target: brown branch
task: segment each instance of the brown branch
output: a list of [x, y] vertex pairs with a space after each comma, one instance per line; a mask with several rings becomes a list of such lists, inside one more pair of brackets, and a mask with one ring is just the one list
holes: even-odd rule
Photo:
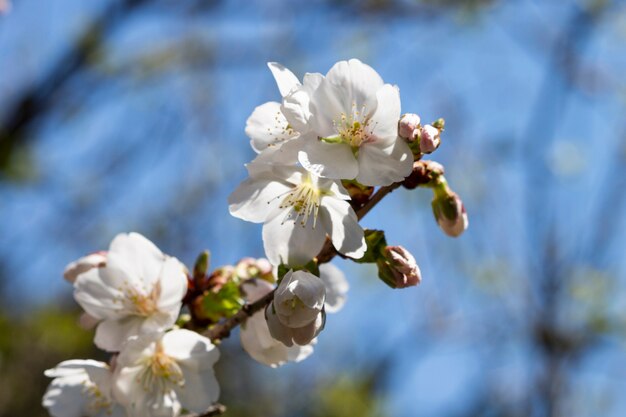
[[[250, 304], [243, 305], [243, 308], [231, 317], [221, 322], [214, 325], [207, 331], [203, 334], [213, 341], [217, 341], [229, 337], [231, 331], [236, 327], [242, 323], [249, 317], [266, 307], [272, 301], [274, 294], [274, 290], [260, 299]], [[382, 187], [372, 196], [370, 200], [357, 210], [357, 218], [360, 220], [387, 195], [399, 187], [403, 183], [394, 183], [394, 184]], [[330, 239], [327, 239], [321, 251], [316, 257], [318, 264], [329, 262], [338, 254]]]

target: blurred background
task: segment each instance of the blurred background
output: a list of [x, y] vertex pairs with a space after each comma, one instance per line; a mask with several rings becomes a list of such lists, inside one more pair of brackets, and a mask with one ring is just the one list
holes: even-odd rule
[[459, 240], [443, 236], [431, 215], [429, 190], [397, 190], [364, 220], [366, 226], [386, 229], [389, 243], [407, 246], [422, 268], [423, 284], [406, 290], [392, 290], [377, 280], [375, 269], [338, 261], [352, 285], [347, 304], [339, 314], [330, 316], [312, 358], [274, 370], [254, 362], [242, 351], [236, 334], [223, 345], [218, 372], [228, 416], [398, 417], [623, 417], [626, 413], [626, 206], [626, 2], [615, 0], [231, 0], [54, 0], [14, 0], [11, 12], [0, 16], [0, 417], [48, 415], [38, 404], [48, 382], [41, 372], [67, 358], [107, 358], [93, 348], [92, 334], [77, 327], [78, 309], [61, 274], [66, 263], [94, 250], [105, 249], [117, 232], [140, 231], [165, 251], [190, 265], [202, 249], [211, 249], [214, 267], [263, 253], [259, 225], [239, 221], [228, 214], [226, 197], [246, 175], [243, 164], [254, 157], [244, 133], [245, 120], [256, 106], [280, 96], [265, 62], [278, 60], [300, 76], [307, 72], [326, 72], [335, 61], [356, 57], [373, 66], [387, 82], [399, 85], [404, 112], [417, 112], [424, 120], [447, 119], [442, 147], [430, 157], [444, 164], [450, 185], [464, 198], [471, 226]]

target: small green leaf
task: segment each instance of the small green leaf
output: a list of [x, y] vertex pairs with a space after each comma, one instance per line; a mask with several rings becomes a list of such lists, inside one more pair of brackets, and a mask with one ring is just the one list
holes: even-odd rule
[[238, 312], [244, 304], [244, 301], [241, 296], [237, 283], [230, 281], [221, 287], [217, 293], [212, 292], [208, 292], [204, 295], [203, 302], [203, 312], [207, 318], [213, 321], [217, 321], [221, 318], [227, 318], [232, 316]]

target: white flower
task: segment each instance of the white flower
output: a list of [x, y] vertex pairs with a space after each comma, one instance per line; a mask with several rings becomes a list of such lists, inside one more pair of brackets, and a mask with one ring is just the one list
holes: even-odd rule
[[74, 283], [74, 297], [90, 317], [100, 321], [96, 331], [95, 344], [106, 351], [118, 351], [122, 345], [129, 337], [143, 333], [168, 329], [174, 324], [180, 311], [182, 301], [187, 289], [187, 280], [181, 263], [175, 258], [166, 256], [151, 242], [137, 233], [119, 234], [111, 243], [107, 256], [106, 267], [93, 268], [79, 275]]
[[321, 74], [305, 74], [302, 85], [293, 73], [278, 63], [268, 63], [283, 98], [282, 104], [277, 102], [268, 102], [256, 108], [246, 122], [245, 132], [251, 140], [251, 146], [259, 155], [253, 163], [280, 164], [288, 165], [298, 163], [298, 153], [302, 147], [301, 141], [295, 141], [308, 131], [308, 120], [311, 114], [309, 109], [310, 95], [319, 85], [323, 77]]
[[93, 268], [102, 267], [106, 265], [107, 255], [105, 251], [100, 251], [88, 255], [70, 263], [66, 267], [63, 275], [66, 280], [71, 283], [74, 283], [77, 277], [81, 274], [88, 271]]
[[349, 289], [349, 285], [343, 272], [338, 268], [331, 264], [327, 263], [319, 266], [320, 277], [325, 287], [325, 306], [324, 308], [326, 313], [336, 313], [342, 308], [346, 300], [346, 295]]
[[264, 170], [250, 172], [251, 177], [242, 183], [229, 197], [229, 210], [233, 216], [256, 223], [263, 223], [263, 238], [266, 255], [272, 264], [304, 265], [319, 253], [328, 233], [337, 251], [354, 258], [362, 257], [366, 248], [363, 231], [353, 210], [348, 202], [350, 196], [338, 181], [320, 178], [299, 167], [271, 166]]
[[[313, 353], [313, 346], [316, 342], [315, 338], [308, 344], [303, 346], [295, 345], [288, 347], [271, 336], [265, 316], [264, 311], [259, 311], [247, 319], [242, 325], [240, 333], [240, 338], [243, 349], [254, 359], [259, 362], [272, 367], [277, 367], [289, 362], [299, 362], [305, 359]], [[274, 286], [266, 281], [256, 279], [244, 283], [242, 287], [244, 291], [247, 302], [251, 303], [256, 301], [264, 296], [273, 290]]]
[[294, 328], [302, 327], [314, 321], [324, 306], [325, 298], [325, 287], [322, 280], [309, 272], [305, 271], [295, 271], [291, 270], [286, 273], [275, 292], [273, 301], [274, 303], [274, 309], [279, 319], [284, 325]]
[[294, 344], [305, 345], [311, 342], [323, 328], [325, 317], [323, 310], [325, 299], [325, 287], [322, 280], [309, 272], [305, 271], [290, 271], [286, 273], [274, 294], [273, 302], [266, 308], [266, 317], [270, 333], [275, 339], [279, 340], [287, 346], [291, 346]]
[[384, 83], [380, 76], [370, 67], [355, 59], [336, 63], [310, 95], [310, 116], [307, 122], [312, 133], [303, 138], [304, 148], [299, 154], [299, 161], [306, 169], [320, 176], [338, 179], [355, 179], [362, 184], [372, 186], [387, 185], [405, 178], [412, 171], [413, 155], [405, 141], [398, 136], [398, 124], [400, 117], [400, 99], [397, 87]]
[[111, 394], [111, 371], [106, 363], [89, 360], [69, 360], [61, 363], [54, 368], [45, 371], [45, 375], [53, 379], [48, 388], [43, 398], [42, 405], [47, 408], [52, 416], [57, 417], [124, 417], [125, 413], [122, 407], [116, 403]]
[[179, 329], [164, 333], [145, 334], [129, 340], [118, 357], [114, 374], [113, 391], [119, 402], [125, 406], [130, 417], [177, 417], [182, 409], [197, 413], [205, 412], [219, 397], [219, 386], [212, 367], [219, 358], [219, 352], [209, 339], [191, 331]]

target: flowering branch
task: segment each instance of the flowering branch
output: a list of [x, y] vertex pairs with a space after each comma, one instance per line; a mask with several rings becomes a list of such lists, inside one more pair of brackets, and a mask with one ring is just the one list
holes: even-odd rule
[[[231, 317], [211, 327], [211, 328], [203, 334], [214, 342], [229, 337], [231, 330], [243, 323], [246, 319], [267, 306], [273, 300], [275, 289], [262, 298], [252, 303], [244, 305], [241, 310]], [[386, 196], [394, 190], [400, 187], [403, 183], [399, 182], [391, 185], [382, 187], [360, 208], [356, 211], [357, 217], [360, 220]], [[329, 263], [338, 253], [332, 244], [331, 240], [327, 239], [322, 249], [316, 257], [318, 264]]]

